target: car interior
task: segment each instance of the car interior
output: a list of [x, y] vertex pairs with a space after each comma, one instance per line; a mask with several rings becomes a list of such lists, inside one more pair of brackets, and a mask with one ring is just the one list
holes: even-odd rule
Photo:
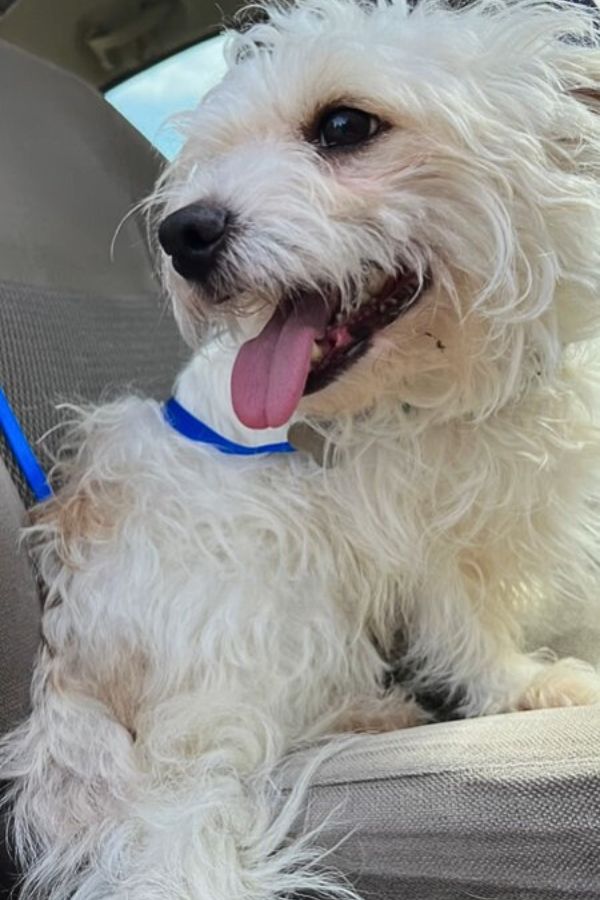
[[[163, 399], [186, 353], [157, 280], [144, 215], [130, 212], [150, 191], [163, 163], [159, 153], [105, 100], [102, 92], [133, 74], [216, 33], [241, 3], [221, 0], [0, 0], [0, 385], [46, 472], [51, 468], [70, 403], [94, 402], [132, 389]], [[315, 775], [302, 830], [321, 825], [320, 840], [329, 852], [328, 859], [363, 896], [377, 900], [465, 900], [589, 900], [600, 897], [600, 779], [598, 775], [598, 712], [590, 707], [499, 715], [470, 721], [448, 720], [395, 733], [358, 737], [350, 748], [329, 760]], [[0, 734], [13, 727], [26, 714], [32, 667], [38, 645], [41, 599], [36, 577], [18, 535], [35, 500], [5, 440], [0, 437]], [[574, 624], [555, 641], [556, 648], [597, 662], [600, 633]], [[18, 896], [18, 874], [12, 870], [9, 830], [5, 835], [0, 883], [5, 896]], [[291, 788], [301, 762], [292, 759], [284, 774], [284, 787]]]

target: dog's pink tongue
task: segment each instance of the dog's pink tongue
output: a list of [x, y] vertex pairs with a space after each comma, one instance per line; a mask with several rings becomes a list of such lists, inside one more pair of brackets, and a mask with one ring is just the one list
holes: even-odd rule
[[296, 408], [303, 393], [310, 367], [312, 346], [315, 339], [323, 336], [329, 314], [321, 297], [303, 297], [302, 307], [285, 314], [278, 310], [259, 335], [242, 346], [234, 363], [231, 386], [234, 411], [244, 425], [256, 429], [281, 426], [289, 420]]

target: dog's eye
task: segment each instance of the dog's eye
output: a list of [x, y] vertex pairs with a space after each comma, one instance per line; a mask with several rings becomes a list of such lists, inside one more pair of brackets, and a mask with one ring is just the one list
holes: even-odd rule
[[377, 117], [358, 109], [342, 107], [327, 111], [318, 124], [318, 137], [319, 145], [324, 148], [332, 148], [354, 146], [364, 142], [375, 135], [380, 130], [381, 122]]

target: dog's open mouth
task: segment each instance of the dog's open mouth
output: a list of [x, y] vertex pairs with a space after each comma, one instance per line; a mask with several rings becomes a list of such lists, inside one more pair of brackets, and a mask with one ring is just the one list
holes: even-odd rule
[[235, 362], [232, 375], [232, 396], [234, 411], [244, 425], [257, 429], [282, 426], [290, 419], [303, 395], [320, 391], [366, 353], [375, 334], [391, 324], [418, 301], [429, 281], [405, 269], [392, 278], [380, 274], [373, 277], [364, 290], [365, 296], [353, 311], [341, 312], [339, 292], [298, 293], [281, 305], [258, 336], [242, 346]]

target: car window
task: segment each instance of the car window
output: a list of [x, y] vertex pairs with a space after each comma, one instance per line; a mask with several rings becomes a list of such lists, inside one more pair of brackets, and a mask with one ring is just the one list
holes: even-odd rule
[[226, 66], [223, 51], [225, 37], [220, 34], [174, 55], [135, 75], [106, 92], [106, 99], [169, 159], [175, 155], [181, 144], [181, 138], [168, 120], [175, 114], [194, 108], [202, 98], [224, 75]]

